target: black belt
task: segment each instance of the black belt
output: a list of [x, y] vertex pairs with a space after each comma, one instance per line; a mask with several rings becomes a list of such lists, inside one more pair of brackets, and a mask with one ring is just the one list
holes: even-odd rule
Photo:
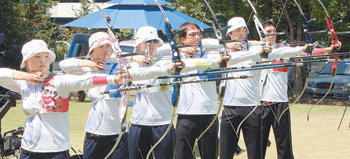
[[114, 135], [104, 135], [94, 134], [87, 132], [86, 133], [86, 137], [96, 138], [105, 137], [116, 136]]
[[[21, 147], [20, 150], [20, 154], [27, 154], [32, 155], [37, 154], [52, 153], [52, 152], [34, 152], [26, 150]], [[67, 154], [68, 154], [68, 151], [70, 150], [66, 150]], [[58, 152], [53, 152], [55, 153], [60, 153]], [[66, 151], [61, 151], [61, 152], [65, 152]]]

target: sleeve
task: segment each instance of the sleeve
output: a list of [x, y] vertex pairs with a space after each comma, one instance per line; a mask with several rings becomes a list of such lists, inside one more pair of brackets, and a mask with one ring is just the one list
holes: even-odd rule
[[206, 39], [202, 39], [202, 47], [209, 51], [217, 51], [219, 48], [219, 40], [210, 38]]
[[20, 93], [21, 93], [21, 90], [19, 85], [17, 85], [17, 84], [13, 78], [13, 76], [14, 72], [16, 71], [8, 68], [0, 68], [0, 86], [1, 86], [15, 92]]
[[283, 48], [273, 49], [271, 53], [270, 53], [268, 58], [270, 59], [279, 58], [291, 57], [295, 56], [300, 55], [303, 53], [303, 47], [281, 47]]
[[70, 92], [73, 91], [84, 90], [92, 88], [98, 85], [112, 84], [116, 84], [114, 82], [115, 75], [107, 75], [93, 74], [77, 76], [78, 75], [71, 75], [63, 74], [61, 75], [57, 75], [56, 74], [54, 83], [60, 96], [64, 98], [68, 97]]
[[84, 74], [84, 70], [83, 68], [79, 68], [79, 65], [78, 67], [80, 60], [81, 59], [69, 58], [68, 59], [62, 60], [59, 64], [60, 69], [64, 70], [62, 71], [68, 74]]
[[314, 55], [325, 54], [326, 52], [324, 48], [317, 48], [316, 50], [316, 48], [312, 51], [312, 55]]
[[201, 58], [185, 59], [181, 60], [185, 63], [185, 67], [181, 72], [183, 73], [192, 71], [202, 69], [213, 68], [217, 68], [219, 67], [218, 60], [219, 56], [217, 55], [208, 56], [208, 58]]
[[259, 50], [255, 49], [250, 49], [250, 51], [241, 51], [228, 53], [231, 55], [231, 58], [229, 62], [229, 65], [234, 65], [239, 63], [242, 62], [250, 60], [258, 60], [260, 59]]
[[157, 76], [159, 76], [168, 75], [167, 68], [168, 67], [166, 64], [162, 63], [161, 65], [159, 64], [155, 64], [150, 67], [138, 67], [134, 64], [132, 65], [130, 70], [129, 71], [132, 76], [133, 76], [133, 80], [146, 80], [151, 79]]
[[[202, 39], [202, 47], [207, 50], [210, 51], [217, 51], [219, 48], [219, 41], [217, 39], [209, 38], [207, 39]], [[171, 48], [170, 44], [163, 44], [162, 46], [157, 49], [157, 55], [163, 56], [167, 56], [171, 55]]]
[[[183, 73], [190, 72], [195, 70], [211, 68], [218, 68], [219, 66], [218, 61], [220, 56], [217, 52], [211, 52], [208, 54], [208, 58], [199, 58], [183, 59], [181, 60], [185, 63], [185, 67], [181, 72]], [[233, 65], [241, 62], [253, 59], [257, 59], [260, 58], [259, 53], [256, 51], [241, 51], [237, 52], [229, 53], [231, 56], [231, 58], [229, 62], [229, 65]]]
[[164, 44], [157, 49], [157, 53], [156, 54], [160, 56], [166, 56], [171, 55], [171, 48], [170, 44]]

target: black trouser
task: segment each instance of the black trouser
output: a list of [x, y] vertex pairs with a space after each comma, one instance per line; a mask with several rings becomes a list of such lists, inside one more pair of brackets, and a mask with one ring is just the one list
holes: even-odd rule
[[235, 147], [236, 149], [239, 137], [239, 130], [237, 130], [238, 126], [241, 122], [248, 114], [252, 112], [252, 113], [242, 124], [240, 128], [242, 130], [247, 151], [249, 159], [258, 159], [262, 158], [261, 145], [261, 131], [260, 114], [260, 110], [258, 107], [253, 113], [252, 111], [256, 106], [224, 106], [224, 110], [223, 110], [221, 118], [220, 133], [220, 159], [232, 159], [234, 155]]
[[[119, 135], [104, 136], [100, 136], [96, 137], [87, 134], [85, 137], [83, 158], [86, 159], [100, 159], [105, 158], [106, 155], [111, 151], [118, 139]], [[122, 136], [120, 142], [109, 158], [110, 159], [124, 159], [128, 158], [128, 134], [126, 131]]]
[[[159, 141], [159, 140], [167, 129], [169, 125], [169, 124], [164, 125], [152, 126], [141, 125], [131, 124], [130, 128], [129, 129], [129, 159], [145, 159], [152, 146], [157, 142]], [[155, 148], [153, 151], [153, 153], [150, 157], [150, 159], [154, 158], [157, 159], [172, 159], [173, 157], [175, 137], [174, 134], [174, 130], [173, 125], [166, 135], [161, 141]]]
[[[189, 159], [196, 158], [192, 153], [193, 151], [195, 139], [199, 137], [199, 136], [208, 126], [215, 116], [216, 115], [178, 115], [176, 130], [176, 135], [175, 158], [178, 159]], [[217, 159], [217, 152], [218, 130], [218, 125], [217, 120], [215, 122], [209, 129], [200, 139], [198, 142], [198, 146], [201, 158], [204, 159]]]
[[[292, 159], [294, 158], [292, 148], [291, 128], [290, 113], [288, 105], [288, 102], [281, 102], [275, 104], [264, 106], [261, 107], [262, 130], [262, 138], [263, 154], [265, 157], [267, 143], [270, 131], [271, 125], [272, 127], [274, 132], [277, 150], [278, 156], [279, 159]], [[281, 117], [281, 114], [284, 110], [285, 111], [282, 115]]]

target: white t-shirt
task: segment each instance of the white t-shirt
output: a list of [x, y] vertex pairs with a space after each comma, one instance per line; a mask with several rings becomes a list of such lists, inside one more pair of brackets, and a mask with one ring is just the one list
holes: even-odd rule
[[[275, 102], [288, 102], [288, 68], [275, 68], [273, 69], [269, 69], [263, 70], [264, 77], [268, 72], [268, 75], [266, 84], [263, 97], [262, 96], [262, 101]], [[282, 56], [287, 57], [299, 55], [303, 52], [301, 47], [294, 48], [288, 47], [283, 47], [278, 49], [283, 49], [284, 54]]]
[[[216, 82], [203, 82], [205, 83], [200, 83], [184, 84], [180, 86], [180, 94], [178, 106], [177, 110], [177, 114], [197, 115], [216, 114], [218, 107], [218, 98], [216, 88]], [[205, 51], [203, 55], [201, 55], [199, 50], [198, 54], [197, 54], [192, 57], [182, 53], [182, 58], [189, 59], [216, 59], [219, 55], [213, 55], [216, 56], [211, 58], [209, 54]], [[215, 74], [210, 76], [205, 76], [187, 77], [182, 79], [183, 81], [200, 80], [198, 79], [216, 78]], [[193, 71], [190, 73], [195, 73], [199, 71]]]
[[[145, 125], [153, 126], [156, 125], [162, 125], [169, 124], [171, 120], [172, 116], [171, 93], [170, 85], [163, 87], [154, 87], [142, 90], [138, 90], [135, 96], [135, 100], [133, 104], [133, 112], [130, 121], [132, 124]], [[132, 83], [136, 85], [153, 84], [157, 84], [167, 82], [169, 81], [166, 79], [152, 79], [150, 80], [135, 81]], [[153, 66], [157, 66], [160, 68], [166, 68], [172, 62], [169, 60], [167, 61], [158, 61], [153, 64]], [[149, 68], [149, 65], [145, 65], [137, 63], [130, 63], [131, 67], [134, 69]]]
[[[85, 131], [90, 133], [104, 135], [115, 135], [120, 133], [121, 128], [121, 124], [119, 116], [119, 108], [121, 100], [121, 96], [120, 93], [113, 93], [106, 95], [101, 95], [101, 93], [110, 90], [119, 88], [116, 85], [107, 85], [103, 86], [98, 86], [88, 90], [88, 96], [93, 103], [91, 107], [85, 128]], [[79, 68], [78, 65], [80, 60], [72, 58], [61, 61], [59, 65], [62, 70], [67, 73], [82, 74], [94, 72], [101, 74], [107, 74], [114, 75], [118, 74], [117, 69], [118, 65], [114, 60], [113, 56], [111, 61], [106, 62], [104, 70], [95, 70], [87, 67]], [[149, 79], [153, 77], [163, 75], [168, 75], [166, 67], [151, 67], [147, 69], [141, 68], [132, 67], [129, 71], [133, 76], [133, 80]]]
[[[260, 103], [261, 93], [263, 80], [265, 79], [265, 75], [263, 76], [261, 75], [262, 71], [260, 70], [252, 70], [254, 71], [236, 72], [230, 74], [239, 75], [253, 75], [253, 78], [244, 79], [230, 80], [227, 82], [227, 86], [225, 95], [224, 100], [224, 105], [233, 106], [255, 106]], [[274, 49], [270, 55], [269, 53], [269, 58], [280, 58], [294, 56], [302, 53], [302, 47], [293, 48], [287, 47], [283, 47], [285, 48]], [[252, 63], [261, 60], [259, 59], [249, 61], [240, 63], [233, 66], [246, 66]], [[261, 46], [250, 46], [249, 51], [255, 52], [259, 52]], [[266, 88], [270, 85], [266, 85], [265, 92], [271, 91]], [[262, 101], [266, 101], [263, 98]]]
[[[49, 85], [38, 83], [36, 84], [22, 80], [13, 80], [13, 76], [14, 70], [4, 68], [0, 68], [0, 85], [11, 90], [21, 94], [23, 107], [23, 111], [28, 117], [25, 122], [25, 130], [21, 142], [21, 147], [26, 150], [34, 152], [54, 152], [65, 151], [71, 148], [70, 142], [68, 124], [68, 99], [70, 92], [95, 87], [99, 82], [94, 81], [103, 79], [104, 83], [114, 83], [114, 76], [96, 75], [92, 75], [78, 76], [57, 74], [51, 79]], [[59, 103], [65, 100], [67, 100], [65, 104]], [[49, 71], [46, 75], [50, 75]]]

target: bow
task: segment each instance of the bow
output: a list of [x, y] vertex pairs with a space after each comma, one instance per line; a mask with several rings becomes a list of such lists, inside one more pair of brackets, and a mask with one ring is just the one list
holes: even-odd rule
[[[331, 35], [332, 40], [331, 43], [333, 45], [339, 44], [339, 42], [333, 26], [333, 23], [328, 12], [323, 3], [319, 0], [317, 1], [320, 3], [326, 14], [326, 20], [329, 31]], [[329, 93], [333, 85], [335, 76], [336, 74], [337, 67], [339, 55], [335, 56], [333, 56], [333, 60], [334, 58], [335, 60], [332, 64], [331, 68], [332, 80], [328, 90], [324, 96], [316, 103], [316, 105], [320, 103]], [[339, 50], [336, 48], [335, 47], [332, 51], [332, 53], [335, 53]]]
[[[305, 38], [305, 41], [310, 44], [314, 43], [313, 42], [313, 40], [311, 36], [310, 31], [308, 24], [309, 23], [314, 21], [316, 19], [312, 19], [308, 20], [305, 16], [304, 12], [302, 11], [301, 7], [297, 1], [295, 0], [294, 1], [298, 8], [300, 14], [303, 19], [303, 26]], [[308, 82], [311, 74], [311, 63], [309, 63], [308, 65], [307, 63], [306, 76], [306, 80], [303, 89], [300, 94], [297, 98], [292, 104], [295, 104], [301, 97], [304, 93]], [[308, 48], [305, 52], [308, 54], [306, 55], [312, 55], [312, 48]]]
[[[326, 97], [330, 92], [334, 83], [334, 81], [337, 69], [337, 66], [339, 55], [338, 55], [333, 56], [333, 60], [334, 58], [335, 60], [336, 61], [332, 62], [331, 70], [332, 78], [331, 83], [325, 95], [314, 105], [309, 109], [307, 116], [307, 120], [309, 120], [309, 115], [314, 106], [318, 104], [324, 99], [326, 98]], [[330, 16], [328, 12], [323, 3], [319, 0], [317, 1], [320, 3], [326, 14], [326, 18], [327, 26], [331, 35], [332, 40], [331, 43], [333, 45], [339, 44], [339, 42], [336, 34], [335, 31], [332, 20], [331, 21]], [[332, 53], [335, 53], [339, 50], [336, 48], [335, 47], [332, 51]]]
[[[208, 1], [206, 0], [204, 0], [204, 1], [210, 12], [212, 16], [213, 20], [213, 29], [217, 38], [219, 41], [219, 51], [222, 57], [228, 55], [225, 41], [223, 41], [223, 38], [221, 30], [220, 24], [219, 24], [215, 14]], [[227, 82], [226, 80], [222, 80], [220, 83], [219, 88], [219, 100], [218, 109], [216, 114], [213, 118], [213, 119], [200, 135], [195, 139], [194, 146], [200, 139], [209, 129], [217, 120], [220, 113], [223, 107], [223, 100], [225, 95]], [[227, 68], [227, 61], [223, 61], [220, 65], [219, 67], [222, 68]], [[228, 77], [227, 76], [227, 73], [223, 73], [221, 76], [224, 78]], [[195, 152], [193, 148], [193, 150], [193, 155]]]
[[[167, 38], [171, 47], [172, 57], [172, 62], [177, 63], [177, 62], [181, 62], [181, 58], [180, 53], [178, 49], [175, 37], [175, 33], [170, 24], [170, 22], [163, 8], [158, 1], [159, 0], [154, 0], [154, 1], [157, 5], [161, 11], [162, 14], [165, 21], [165, 30]], [[176, 115], [176, 109], [178, 104], [180, 91], [180, 85], [175, 85], [174, 88], [173, 101], [172, 118], [167, 129], [166, 129], [164, 133], [158, 141], [152, 146], [147, 154], [146, 159], [148, 159], [153, 151], [160, 142], [164, 139], [167, 134], [171, 129]], [[180, 66], [176, 65], [173, 74], [177, 75], [181, 73], [182, 66]], [[176, 78], [173, 80], [178, 81], [182, 81], [182, 78]]]
[[[255, 8], [250, 0], [247, 0], [247, 1], [253, 10], [254, 13], [254, 17], [253, 17], [256, 28], [263, 46], [265, 51], [263, 55], [261, 56], [266, 58], [268, 57], [268, 53], [272, 51], [271, 50], [269, 46], [268, 36], [267, 38], [266, 33], [258, 17], [258, 14]], [[247, 121], [248, 117], [250, 117], [259, 106], [262, 99], [263, 95], [265, 91], [265, 87], [267, 82], [268, 75], [266, 72], [266, 74], [263, 81], [262, 91], [260, 97], [258, 104], [254, 107], [250, 113], [240, 122], [237, 128], [236, 135], [238, 136], [240, 128], [246, 119]], [[264, 38], [266, 39], [264, 43], [263, 41], [263, 37]]]
[[[269, 49], [269, 40], [267, 35], [258, 17], [258, 14], [253, 4], [250, 0], [247, 0], [247, 1], [251, 7], [254, 13], [253, 17], [254, 23], [256, 27], [261, 43], [261, 44], [263, 47], [265, 51], [262, 56], [263, 58], [267, 58], [268, 57], [268, 53], [271, 53], [271, 49]], [[263, 40], [265, 37], [265, 42], [263, 42]], [[270, 37], [272, 35], [271, 33]]]
[[[119, 74], [123, 73], [128, 72], [128, 68], [130, 67], [126, 59], [121, 56], [121, 50], [119, 46], [118, 37], [114, 30], [113, 29], [110, 23], [111, 20], [110, 17], [105, 14], [102, 10], [93, 0], [89, 0], [89, 1], [93, 6], [95, 8], [99, 11], [102, 15], [103, 16], [108, 28], [108, 34], [112, 43], [112, 47], [113, 51], [117, 57], [118, 69]], [[122, 137], [126, 130], [126, 127], [123, 126], [126, 121], [126, 117], [127, 111], [130, 92], [126, 91], [121, 94], [121, 99], [119, 107], [119, 117], [121, 121], [121, 131], [118, 137], [116, 142], [113, 147], [110, 151], [105, 157], [105, 159], [109, 158], [109, 157], [117, 147], [121, 141]], [[131, 80], [130, 78], [124, 78], [122, 82], [122, 87], [127, 87], [129, 84]]]
[[[307, 20], [304, 13], [301, 8], [301, 7], [296, 0], [294, 0], [298, 8], [300, 14], [303, 19], [303, 23], [304, 33], [306, 43], [311, 44], [313, 43], [313, 39], [312, 39], [310, 30], [308, 26], [308, 23], [312, 22], [316, 19], [313, 19]], [[305, 91], [311, 74], [311, 62], [307, 63], [305, 64], [307, 64], [306, 75], [306, 80], [303, 88], [300, 94], [297, 98], [292, 104], [294, 104], [301, 98]], [[314, 49], [309, 47], [305, 52], [307, 53], [307, 56], [301, 57], [292, 57], [289, 59], [293, 60], [299, 58], [303, 59], [307, 61], [313, 61], [312, 58], [313, 57], [317, 57], [324, 56], [326, 55], [312, 55], [312, 50]], [[279, 122], [281, 119], [284, 113], [289, 109], [289, 104], [281, 113], [278, 118], [277, 121]], [[317, 62], [319, 61], [314, 61]]]

